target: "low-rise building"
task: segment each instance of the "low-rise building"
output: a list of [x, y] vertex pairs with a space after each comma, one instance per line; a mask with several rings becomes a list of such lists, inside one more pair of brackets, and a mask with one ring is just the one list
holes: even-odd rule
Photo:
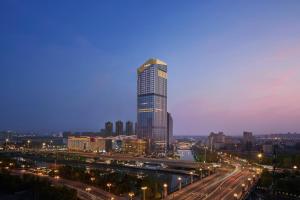
[[137, 139], [136, 136], [127, 136], [105, 137], [107, 138], [100, 137], [78, 136], [72, 136], [68, 137], [68, 150], [73, 151], [97, 152], [103, 153], [108, 152], [128, 153], [129, 154], [142, 155], [146, 153], [147, 146], [147, 142], [146, 141], [141, 139]]
[[72, 136], [68, 137], [68, 150], [75, 151], [81, 151], [100, 152], [105, 152], [109, 151], [109, 143], [110, 141], [104, 138], [100, 137], [96, 137], [80, 136]]
[[122, 152], [130, 154], [140, 155], [144, 155], [146, 153], [147, 143], [145, 140], [139, 139], [124, 139], [122, 142]]

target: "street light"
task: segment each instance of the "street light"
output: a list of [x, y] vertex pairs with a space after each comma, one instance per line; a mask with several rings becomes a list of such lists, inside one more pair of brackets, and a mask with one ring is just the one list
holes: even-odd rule
[[243, 182], [242, 187], [242, 191], [245, 192], [245, 186], [246, 186]]
[[206, 163], [206, 152], [208, 148], [207, 146], [204, 146], [205, 154], [204, 161], [202, 162]]
[[192, 171], [189, 173], [191, 177], [191, 185], [193, 182], [193, 175], [194, 173]]
[[238, 194], [236, 193], [234, 193], [234, 198], [237, 199], [238, 199]]
[[92, 183], [93, 182], [95, 181], [95, 177], [91, 177], [90, 179]]
[[143, 200], [146, 200], [146, 194], [147, 186], [145, 186], [141, 187], [141, 188], [143, 192]]
[[261, 163], [262, 155], [263, 157], [262, 153], [259, 153], [257, 156], [259, 160], [260, 164]]
[[166, 198], [167, 196], [167, 189], [168, 185], [166, 184], [167, 183], [163, 184], [164, 191], [163, 198]]
[[112, 184], [110, 183], [105, 184], [107, 185], [109, 191], [110, 193], [110, 188]]
[[299, 168], [295, 165], [294, 164], [293, 169], [297, 170]]
[[132, 200], [134, 195], [134, 193], [133, 192], [129, 192], [128, 194], [130, 198], [130, 200]]
[[249, 186], [251, 185], [251, 178], [246, 179], [248, 180]]
[[182, 178], [180, 177], [178, 177], [179, 185], [179, 190], [181, 190], [182, 186]]
[[27, 140], [28, 148], [29, 150], [29, 146], [31, 141], [29, 140]]
[[202, 168], [198, 169], [200, 170], [200, 178], [201, 180], [203, 176], [202, 175]]

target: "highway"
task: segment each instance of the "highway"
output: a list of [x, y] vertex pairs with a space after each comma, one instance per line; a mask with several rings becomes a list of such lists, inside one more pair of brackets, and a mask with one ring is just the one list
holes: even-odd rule
[[[169, 195], [166, 199], [169, 200], [228, 200], [233, 200], [240, 199], [243, 193], [243, 188], [242, 184], [245, 184], [245, 190], [247, 190], [250, 185], [248, 179], [250, 177], [254, 174], [245, 169], [241, 169], [240, 167], [236, 167], [235, 170], [229, 173], [222, 172], [218, 172], [200, 181], [194, 183], [186, 187], [181, 190]], [[234, 197], [235, 192], [237, 196]]]

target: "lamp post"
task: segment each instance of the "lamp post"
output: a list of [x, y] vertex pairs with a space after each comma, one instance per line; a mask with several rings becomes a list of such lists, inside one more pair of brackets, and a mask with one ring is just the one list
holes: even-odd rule
[[248, 180], [249, 188], [251, 184], [251, 178], [246, 179]]
[[202, 168], [198, 169], [200, 170], [200, 179], [202, 179]]
[[245, 186], [246, 186], [243, 182], [242, 187], [242, 191], [244, 194], [245, 190]]
[[29, 148], [29, 146], [31, 141], [29, 140], [27, 140], [28, 150]]
[[163, 198], [166, 198], [167, 196], [167, 189], [168, 185], [166, 183], [164, 184], [163, 185], [164, 193], [163, 194]]
[[91, 192], [91, 188], [89, 187], [88, 187], [84, 189], [88, 192]]
[[238, 194], [236, 193], [234, 193], [234, 199], [238, 200], [236, 199], [238, 199]]
[[298, 168], [295, 164], [293, 167], [294, 170], [297, 170]]
[[259, 160], [260, 165], [261, 164], [262, 156], [263, 156], [262, 153], [259, 153], [257, 156]]
[[208, 147], [206, 146], [204, 146], [205, 154], [204, 159], [204, 163], [206, 163], [206, 152]]
[[145, 186], [141, 187], [143, 194], [143, 200], [146, 200], [146, 192], [147, 188], [148, 187]]
[[178, 177], [179, 185], [179, 190], [181, 190], [182, 186], [182, 178], [180, 177]]
[[107, 185], [108, 189], [109, 193], [110, 192], [110, 188], [112, 184], [110, 183], [105, 184]]
[[132, 200], [134, 196], [134, 193], [133, 192], [129, 192], [128, 194], [130, 198], [130, 200]]
[[95, 181], [95, 177], [91, 177], [90, 179], [92, 183]]
[[190, 174], [191, 180], [191, 185], [193, 182], [193, 175], [194, 173], [192, 171], [188, 174]]

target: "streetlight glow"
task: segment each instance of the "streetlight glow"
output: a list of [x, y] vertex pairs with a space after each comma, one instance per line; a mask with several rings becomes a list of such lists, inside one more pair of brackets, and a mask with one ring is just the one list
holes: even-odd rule
[[134, 193], [133, 192], [129, 192], [128, 194], [130, 198], [130, 200], [132, 200], [132, 199], [134, 195]]
[[259, 159], [262, 158], [262, 153], [259, 153], [257, 156]]
[[295, 169], [299, 168], [295, 165], [293, 167], [293, 169], [297, 170]]

